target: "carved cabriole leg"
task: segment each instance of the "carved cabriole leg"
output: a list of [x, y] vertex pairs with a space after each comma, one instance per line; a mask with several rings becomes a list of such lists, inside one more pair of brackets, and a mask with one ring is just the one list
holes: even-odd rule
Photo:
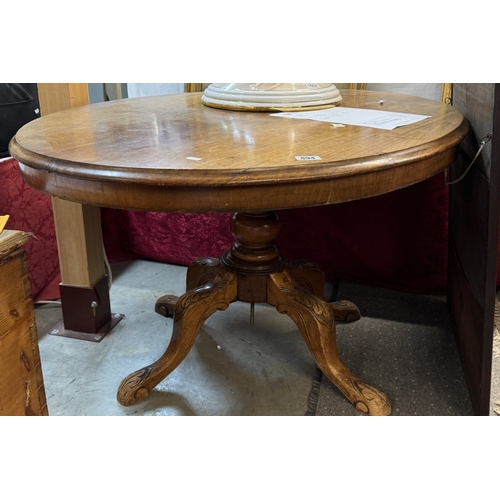
[[124, 379], [120, 385], [117, 396], [119, 403], [123, 405], [129, 405], [134, 404], [146, 398], [151, 390], [178, 366], [185, 358], [191, 349], [200, 330], [207, 318], [217, 311], [227, 309], [230, 303], [236, 300], [237, 292], [237, 276], [231, 272], [222, 270], [220, 275], [207, 284], [188, 291], [178, 299], [175, 307], [173, 333], [171, 340], [164, 354], [154, 363], [131, 374]]
[[212, 281], [222, 273], [223, 268], [220, 264], [218, 258], [206, 257], [197, 260], [190, 264], [187, 270], [186, 283], [186, 290], [188, 290], [199, 287]]
[[268, 301], [281, 313], [285, 313], [294, 321], [301, 333], [314, 359], [321, 370], [359, 411], [372, 415], [390, 415], [391, 408], [388, 399], [381, 391], [365, 383], [351, 373], [342, 363], [337, 352], [335, 330], [335, 319], [333, 310], [329, 305], [315, 295], [301, 288], [295, 283], [287, 270], [283, 272], [271, 274], [268, 279]]
[[[299, 260], [290, 262], [287, 268], [294, 281], [299, 288], [314, 294], [319, 298], [324, 300], [325, 276], [320, 267], [316, 264], [306, 260]], [[361, 315], [359, 310], [355, 304], [349, 301], [342, 300], [328, 303], [329, 307], [333, 310], [336, 320], [343, 321], [349, 323], [360, 319]]]
[[325, 275], [319, 266], [312, 262], [305, 260], [296, 260], [289, 263], [286, 269], [292, 277], [297, 286], [304, 290], [314, 294], [323, 301], [325, 297]]
[[[211, 282], [220, 274], [223, 269], [219, 263], [219, 259], [210, 257], [206, 257], [197, 260], [190, 264], [187, 271], [186, 280], [186, 291], [202, 286]], [[156, 300], [155, 307], [155, 312], [167, 317], [173, 317], [176, 305], [178, 300], [178, 296], [172, 295], [165, 295]]]

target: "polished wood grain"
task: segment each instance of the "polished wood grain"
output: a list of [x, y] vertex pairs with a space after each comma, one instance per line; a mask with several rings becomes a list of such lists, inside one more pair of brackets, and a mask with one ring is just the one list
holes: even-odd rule
[[[458, 111], [448, 105], [415, 97], [366, 91], [342, 90], [343, 106], [423, 114], [430, 116], [421, 122], [389, 131], [350, 126], [336, 128], [327, 123], [272, 117], [265, 113], [227, 111], [202, 106], [200, 93], [126, 100], [72, 109], [44, 117], [23, 127], [12, 141], [10, 150], [20, 163], [24, 178], [35, 188], [63, 199], [96, 206], [155, 211], [234, 211], [230, 227], [236, 241], [230, 250], [218, 258], [196, 261], [188, 270], [186, 293], [180, 297], [164, 296], [156, 304], [156, 311], [174, 317], [174, 333], [167, 348], [157, 361], [125, 377], [118, 391], [118, 401], [125, 406], [140, 401], [187, 356], [206, 318], [216, 311], [225, 309], [232, 301], [267, 302], [292, 318], [322, 371], [360, 411], [373, 415], [388, 415], [392, 409], [384, 392], [359, 379], [344, 366], [337, 353], [335, 320], [355, 321], [361, 317], [356, 306], [350, 302], [328, 304], [324, 299], [324, 276], [317, 266], [305, 262], [289, 263], [274, 244], [281, 225], [275, 209], [338, 203], [384, 193], [421, 181], [448, 167], [468, 129], [468, 123]], [[320, 160], [299, 161], [296, 156], [320, 156]]]
[[[11, 143], [11, 154], [19, 160], [24, 178], [34, 187], [51, 195], [81, 203], [109, 207], [159, 211], [232, 211], [278, 209], [343, 202], [388, 192], [420, 181], [444, 169], [449, 165], [468, 126], [461, 114], [452, 107], [434, 101], [403, 95], [364, 91], [343, 90], [342, 106], [426, 114], [432, 116], [419, 123], [389, 131], [350, 126], [335, 128], [326, 123], [271, 117], [264, 113], [234, 112], [203, 107], [200, 93], [129, 99], [76, 108], [52, 114], [30, 123], [21, 129]], [[295, 156], [321, 156], [321, 161], [297, 161]]]
[[20, 231], [6, 230], [0, 234], [0, 381], [0, 416], [37, 416], [48, 415], [47, 405], [39, 350], [34, 308], [31, 295], [31, 290], [26, 252], [23, 247], [31, 235]]

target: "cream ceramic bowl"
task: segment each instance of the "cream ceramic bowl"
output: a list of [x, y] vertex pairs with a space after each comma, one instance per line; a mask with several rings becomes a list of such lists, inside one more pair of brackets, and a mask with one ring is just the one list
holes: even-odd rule
[[257, 111], [288, 111], [308, 109], [320, 109], [338, 105], [342, 99], [339, 91], [334, 84], [328, 83], [212, 83], [207, 88], [202, 97], [202, 102], [207, 106], [225, 109]]

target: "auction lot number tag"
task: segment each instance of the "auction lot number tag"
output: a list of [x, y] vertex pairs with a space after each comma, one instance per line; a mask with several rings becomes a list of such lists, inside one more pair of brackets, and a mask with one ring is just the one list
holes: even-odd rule
[[321, 160], [321, 157], [319, 156], [295, 156], [296, 160], [300, 161], [317, 160]]

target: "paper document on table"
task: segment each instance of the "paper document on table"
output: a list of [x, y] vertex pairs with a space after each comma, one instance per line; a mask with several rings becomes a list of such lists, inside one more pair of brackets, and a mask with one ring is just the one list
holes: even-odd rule
[[348, 125], [363, 126], [388, 130], [392, 130], [398, 127], [418, 122], [430, 117], [426, 115], [423, 115], [395, 112], [353, 108], [340, 107], [312, 111], [290, 112], [284, 112], [271, 114], [271, 116], [287, 118], [304, 119]]

